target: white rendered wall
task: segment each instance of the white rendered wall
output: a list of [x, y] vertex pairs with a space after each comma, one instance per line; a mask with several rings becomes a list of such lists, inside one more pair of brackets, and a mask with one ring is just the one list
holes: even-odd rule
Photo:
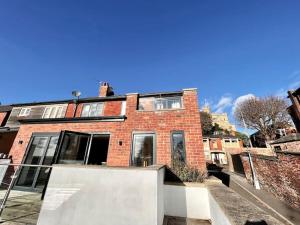
[[143, 225], [162, 225], [164, 213], [163, 198], [163, 182], [164, 168], [147, 168], [143, 169], [129, 168], [98, 167], [78, 166], [55, 166], [52, 171], [47, 190], [38, 221], [38, 225], [66, 225], [70, 224], [75, 225], [97, 225], [132, 225], [136, 224]]
[[185, 217], [197, 219], [210, 219], [210, 210], [208, 198], [208, 193], [207, 189], [204, 185], [198, 184], [200, 185], [191, 186], [169, 185], [165, 184], [164, 187], [164, 196], [165, 200], [164, 204], [165, 210], [165, 215], [172, 216]]

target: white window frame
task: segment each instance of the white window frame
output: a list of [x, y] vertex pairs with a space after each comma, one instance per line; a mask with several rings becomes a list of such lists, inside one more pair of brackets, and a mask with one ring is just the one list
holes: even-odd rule
[[[104, 103], [102, 102], [96, 102], [92, 103], [87, 103], [83, 104], [83, 105], [81, 113], [81, 117], [93, 117], [102, 116], [103, 114], [104, 107]], [[91, 115], [92, 104], [93, 105], [97, 105], [96, 107], [96, 111], [99, 104], [100, 105], [102, 105], [101, 110], [100, 112], [97, 112], [97, 115]], [[88, 113], [88, 115], [83, 115], [84, 112], [84, 108], [87, 107], [89, 106]]]
[[54, 106], [49, 106], [45, 107], [42, 117], [42, 118], [46, 119], [51, 118], [63, 118], [64, 116], [64, 106], [60, 105], [56, 105]]
[[21, 108], [21, 109], [18, 116], [22, 117], [21, 116], [23, 117], [24, 116], [29, 116], [31, 111], [31, 108]]
[[[154, 103], [154, 109], [157, 110], [173, 110], [182, 109], [183, 107], [183, 105], [182, 96], [173, 96], [171, 97], [167, 97], [155, 98]], [[163, 101], [172, 101], [174, 99], [178, 99], [181, 101], [179, 102], [174, 103], [177, 104], [179, 103], [179, 106], [177, 107], [172, 108], [174, 107], [172, 107], [168, 108], [168, 104], [169, 105], [167, 102], [167, 106], [165, 109], [164, 106]]]
[[122, 101], [121, 106], [121, 111], [120, 115], [126, 115], [126, 101]]

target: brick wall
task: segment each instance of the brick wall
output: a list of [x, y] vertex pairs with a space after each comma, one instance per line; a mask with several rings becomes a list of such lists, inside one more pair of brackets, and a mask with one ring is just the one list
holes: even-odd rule
[[8, 112], [0, 112], [0, 126], [1, 126], [5, 125], [3, 123], [6, 117], [7, 113]]
[[[113, 166], [128, 166], [130, 161], [130, 157], [132, 138], [132, 133], [137, 131], [144, 132], [155, 132], [156, 136], [156, 164], [171, 164], [171, 132], [175, 130], [183, 130], [185, 135], [186, 150], [187, 162], [192, 166], [205, 170], [205, 161], [203, 148], [201, 128], [197, 94], [196, 90], [186, 90], [183, 94], [184, 109], [159, 111], [137, 111], [138, 98], [138, 94], [131, 94], [127, 95], [126, 106], [126, 114], [127, 118], [125, 121], [111, 122], [82, 122], [43, 124], [23, 124], [20, 128], [11, 150], [13, 157], [13, 162], [17, 163], [21, 162], [33, 132], [59, 132], [62, 130], [67, 130], [85, 132], [106, 132], [110, 133], [110, 139], [107, 164]], [[72, 114], [73, 106], [69, 104], [67, 112], [68, 118]], [[110, 103], [115, 106], [115, 110], [120, 110], [120, 102]], [[122, 141], [122, 145], [119, 145], [119, 141]], [[19, 139], [23, 141], [21, 145]]]
[[300, 152], [300, 141], [292, 141], [290, 142], [289, 142], [277, 144], [272, 145], [272, 148], [274, 148], [278, 146], [280, 146], [280, 149], [283, 151], [296, 152]]
[[[253, 163], [256, 170], [259, 181], [263, 189], [270, 192], [280, 199], [284, 201], [293, 207], [298, 208], [300, 207], [300, 153], [277, 152], [277, 156], [267, 156], [252, 154]], [[243, 165], [247, 179], [252, 182], [252, 175], [249, 163], [249, 157], [245, 154], [241, 154]]]

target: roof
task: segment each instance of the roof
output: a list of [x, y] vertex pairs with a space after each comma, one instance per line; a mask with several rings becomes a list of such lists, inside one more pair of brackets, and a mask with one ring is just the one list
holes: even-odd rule
[[276, 144], [283, 143], [287, 142], [300, 141], [300, 133], [296, 133], [298, 134], [294, 134], [282, 137], [276, 140], [269, 144], [272, 144], [270, 145]]
[[14, 108], [10, 105], [0, 105], [0, 112], [8, 112], [12, 110], [10, 109]]
[[[45, 104], [43, 105], [52, 104], [69, 103], [75, 101], [76, 101], [79, 103], [86, 102], [105, 101], [124, 100], [126, 99], [126, 95], [113, 95], [115, 96], [99, 97], [94, 97], [80, 98], [79, 100], [75, 99], [56, 100], [50, 101], [40, 101], [34, 102], [20, 103], [8, 105], [12, 108], [12, 107], [25, 106], [38, 105]], [[179, 95], [183, 93], [182, 91], [174, 91], [172, 92], [162, 92], [152, 93], [140, 94], [136, 93], [141, 97], [153, 97], [157, 96], [159, 97], [164, 96]], [[1, 113], [1, 108], [0, 111]]]

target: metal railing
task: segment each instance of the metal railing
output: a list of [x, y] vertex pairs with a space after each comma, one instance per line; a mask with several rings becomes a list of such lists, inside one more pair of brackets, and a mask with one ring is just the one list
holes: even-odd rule
[[[53, 167], [49, 165], [39, 165], [25, 164], [7, 163], [0, 163], [0, 166], [7, 166], [7, 168], [10, 166], [14, 167], [14, 171], [12, 175], [8, 177], [11, 179], [9, 183], [0, 182], [3, 184], [8, 185], [7, 189], [1, 202], [0, 207], [0, 221], [2, 220], [1, 218], [3, 211], [4, 210], [11, 191], [15, 185], [20, 174], [22, 168], [24, 167], [43, 168], [51, 169]], [[4, 174], [3, 180], [5, 177], [7, 178], [7, 171], [5, 171], [5, 176]], [[47, 186], [47, 183], [46, 184]]]

